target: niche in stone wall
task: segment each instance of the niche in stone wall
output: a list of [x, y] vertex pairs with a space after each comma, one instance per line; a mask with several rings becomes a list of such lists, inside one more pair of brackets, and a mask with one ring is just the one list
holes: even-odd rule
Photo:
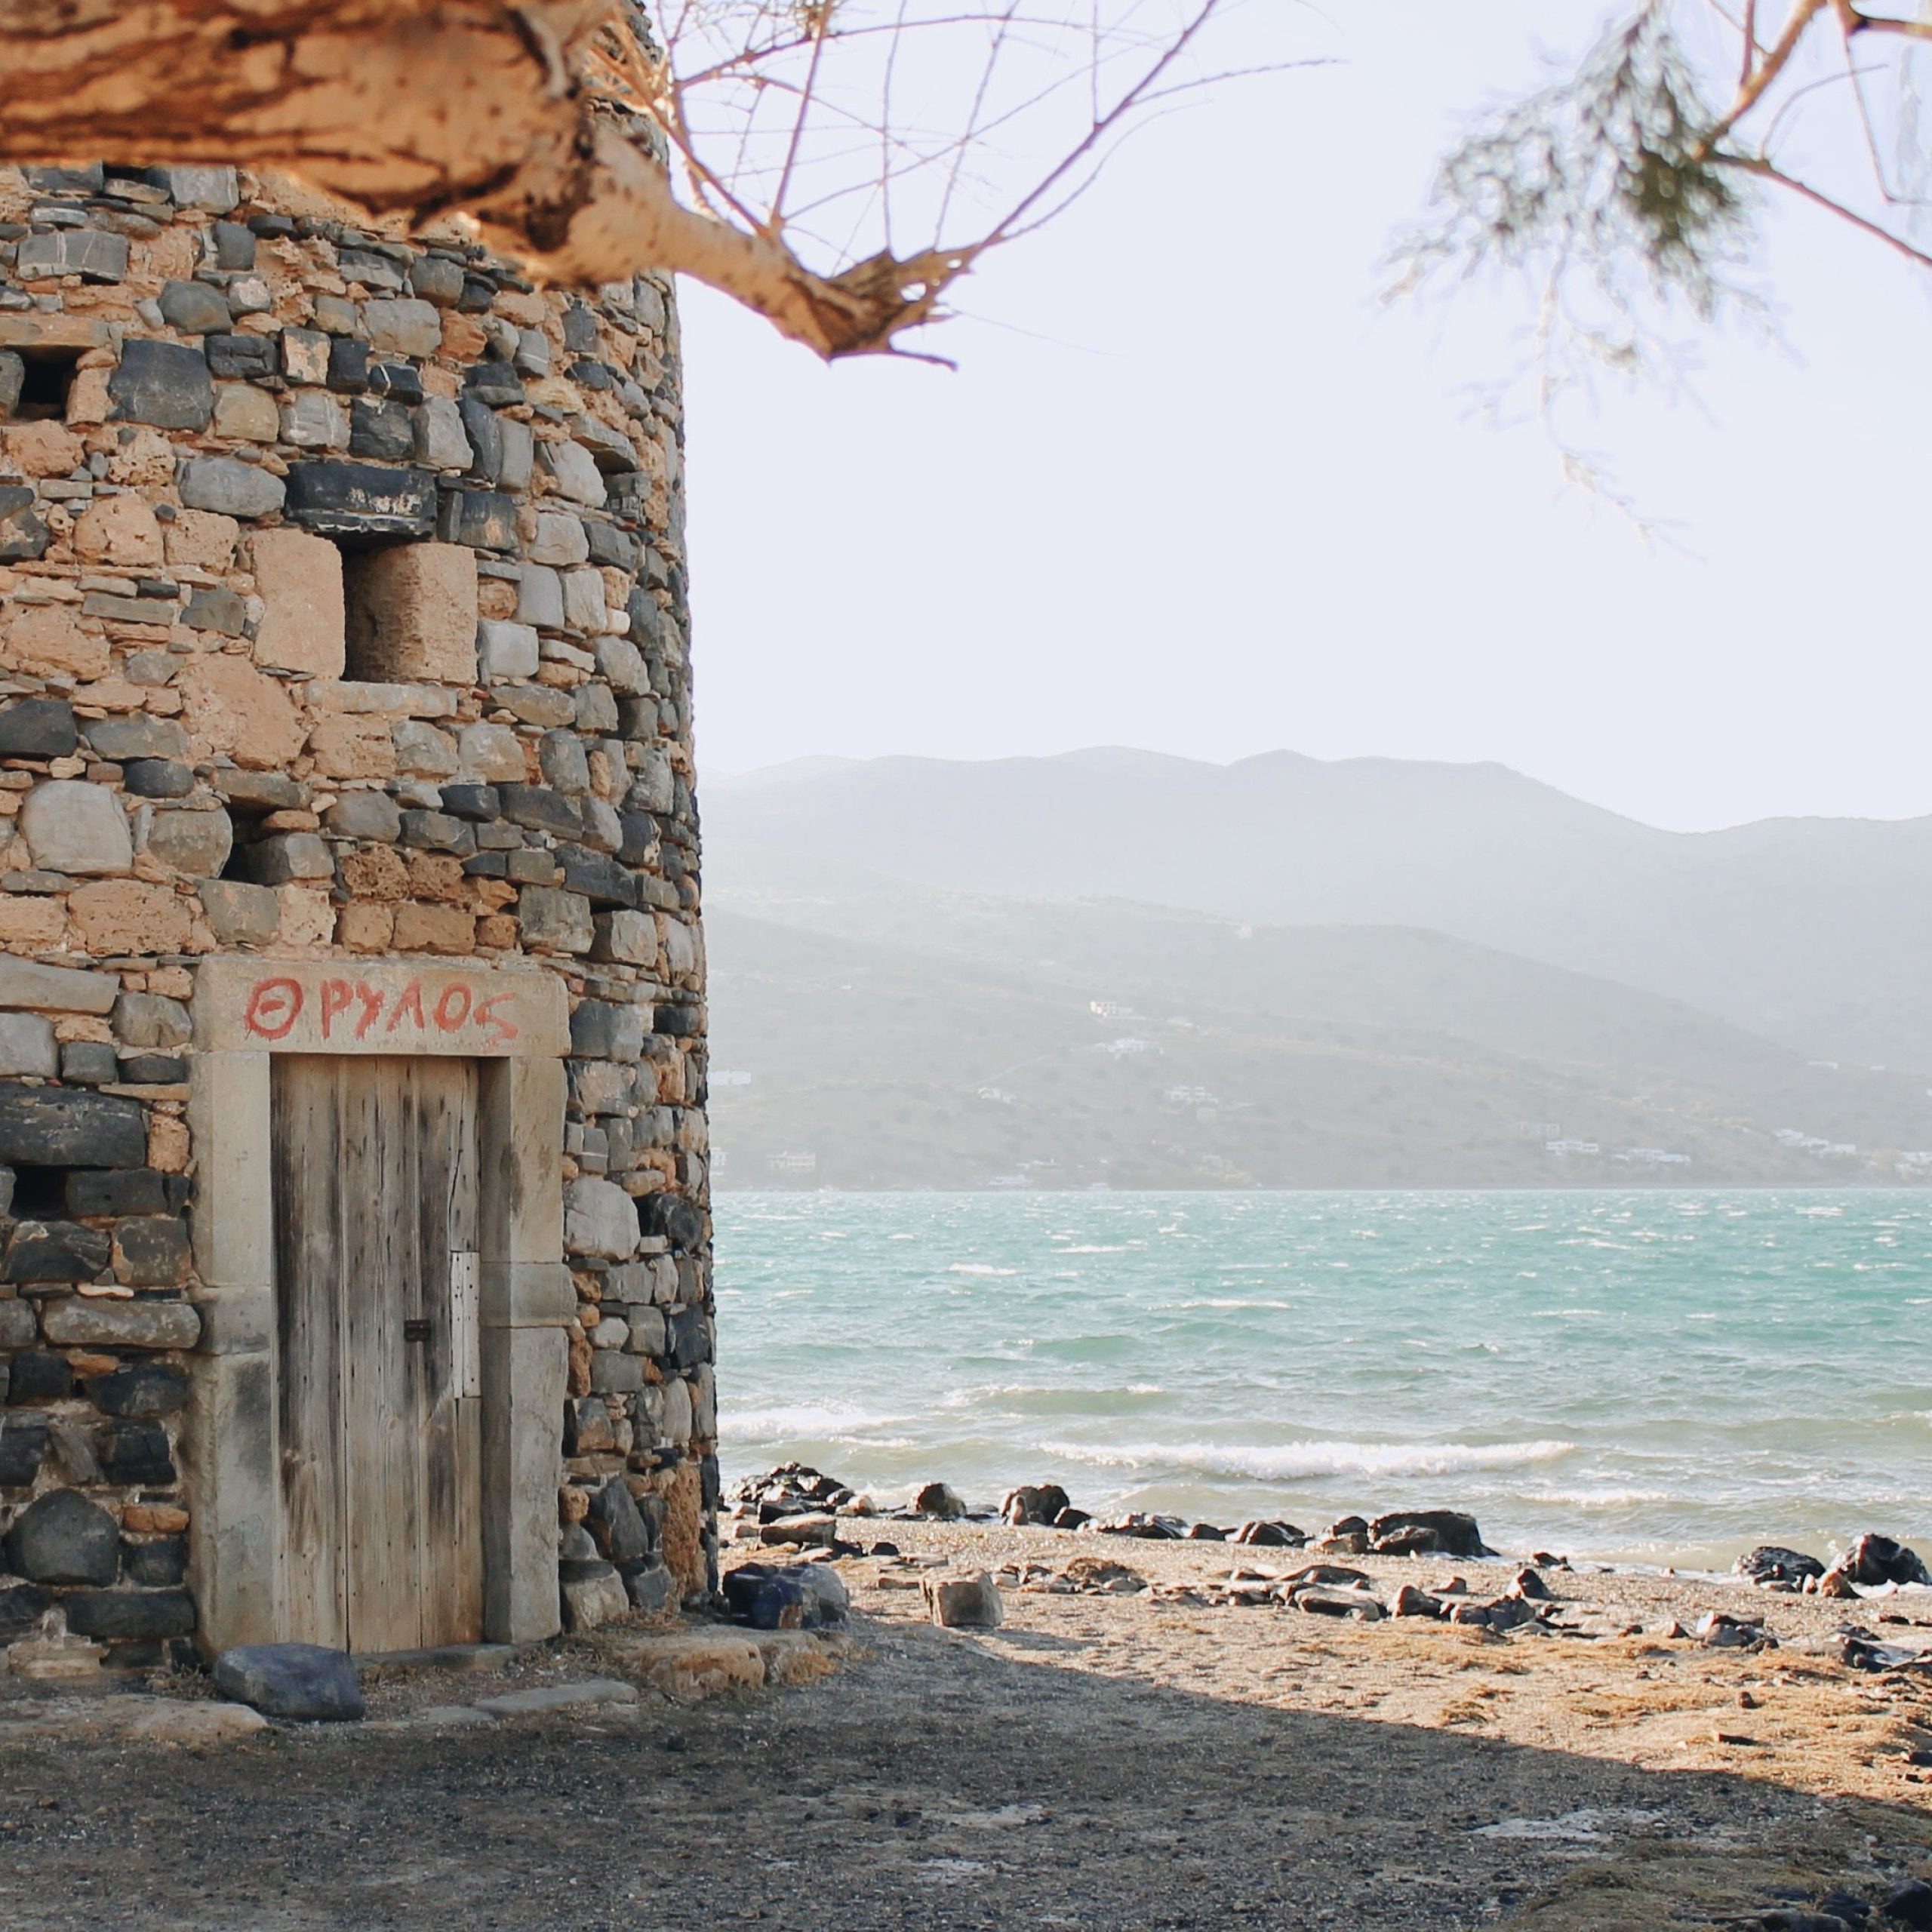
[[16, 421], [48, 420], [64, 421], [82, 352], [80, 348], [37, 349], [19, 352], [22, 365], [18, 389], [10, 411], [5, 412]]
[[475, 682], [478, 591], [475, 552], [465, 546], [415, 540], [342, 549], [340, 555], [345, 614], [344, 641], [346, 678], [374, 682], [428, 682], [469, 687]]

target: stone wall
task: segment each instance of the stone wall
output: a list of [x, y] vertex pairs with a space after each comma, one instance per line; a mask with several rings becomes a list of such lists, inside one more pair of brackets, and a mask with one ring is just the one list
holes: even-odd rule
[[686, 651], [675, 319], [668, 287], [645, 278], [583, 300], [546, 295], [458, 238], [412, 246], [221, 169], [172, 168], [130, 176], [72, 168], [0, 174], [0, 1645], [100, 1642], [109, 1662], [141, 1663], [195, 1629], [181, 1429], [203, 1356], [192, 1224], [197, 1156], [189, 1124], [196, 964], [212, 955], [540, 961], [564, 980], [572, 1007], [565, 1172], [568, 1260], [579, 1296], [558, 1463], [565, 1615], [595, 1618], [710, 1586], [715, 1493], [703, 988]]

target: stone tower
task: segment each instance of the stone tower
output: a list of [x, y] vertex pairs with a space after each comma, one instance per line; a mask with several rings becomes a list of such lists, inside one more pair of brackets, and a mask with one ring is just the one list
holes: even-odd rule
[[686, 648], [676, 323], [669, 286], [646, 278], [579, 299], [544, 293], [461, 238], [408, 241], [225, 168], [0, 173], [0, 1641], [20, 1669], [149, 1664], [169, 1647], [306, 1638], [369, 1653], [549, 1632], [663, 1607], [714, 1584], [715, 1474], [701, 948]]

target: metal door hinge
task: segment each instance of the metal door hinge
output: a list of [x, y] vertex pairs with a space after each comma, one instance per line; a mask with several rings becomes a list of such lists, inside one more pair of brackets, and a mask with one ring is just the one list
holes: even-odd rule
[[478, 1254], [475, 1251], [459, 1251], [451, 1252], [450, 1283], [453, 1393], [459, 1398], [475, 1398], [481, 1395], [480, 1343], [480, 1270]]

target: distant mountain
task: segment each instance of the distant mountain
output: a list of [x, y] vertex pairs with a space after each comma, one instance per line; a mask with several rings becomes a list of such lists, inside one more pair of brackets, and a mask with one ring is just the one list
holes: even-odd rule
[[714, 1137], [721, 1186], [1494, 1186], [1854, 1182], [1920, 1177], [1898, 1153], [1932, 1146], [1932, 1109], [1922, 1077], [1824, 1065], [1680, 1001], [1413, 928], [1269, 927], [1126, 900], [1022, 900], [949, 891], [773, 847], [738, 844], [714, 827], [707, 844]]
[[1426, 930], [1683, 1001], [1809, 1057], [1932, 1068], [1932, 1005], [1924, 998], [1924, 962], [1932, 949], [1932, 818], [1894, 823], [1838, 820], [1772, 820], [1701, 835], [1666, 833], [1576, 800], [1503, 768], [1366, 759], [1327, 763], [1284, 751], [1222, 767], [1137, 751], [1101, 749], [1050, 758], [957, 762], [928, 759], [811, 760], [701, 788], [712, 879], [728, 892], [734, 869], [755, 850], [791, 863], [804, 880], [828, 861], [951, 892], [1054, 900], [1119, 898], [1198, 911], [1237, 921], [1297, 927], [1395, 926]]

